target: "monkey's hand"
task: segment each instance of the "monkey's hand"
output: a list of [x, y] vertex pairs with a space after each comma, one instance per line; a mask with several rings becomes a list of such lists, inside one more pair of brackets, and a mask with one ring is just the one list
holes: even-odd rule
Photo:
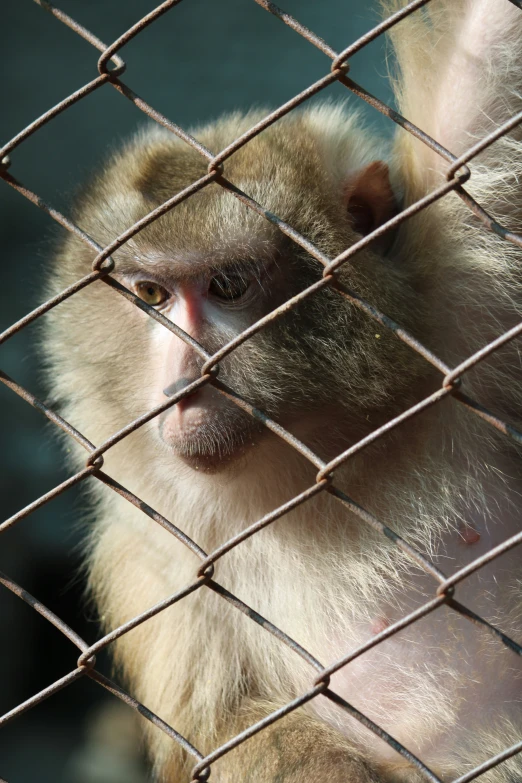
[[212, 767], [211, 779], [218, 783], [326, 783], [384, 783], [384, 779], [367, 763], [360, 751], [356, 750], [348, 740], [332, 728], [308, 716], [293, 713], [263, 730], [226, 755]]

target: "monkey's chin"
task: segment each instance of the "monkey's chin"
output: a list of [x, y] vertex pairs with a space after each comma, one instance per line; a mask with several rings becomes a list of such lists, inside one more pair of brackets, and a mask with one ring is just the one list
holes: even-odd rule
[[233, 464], [237, 468], [236, 462], [242, 458], [246, 458], [249, 450], [258, 441], [262, 434], [262, 428], [244, 412], [229, 404], [225, 407], [211, 407], [194, 405], [183, 409], [165, 411], [159, 419], [159, 434], [166, 446], [193, 469], [212, 473], [226, 470]]

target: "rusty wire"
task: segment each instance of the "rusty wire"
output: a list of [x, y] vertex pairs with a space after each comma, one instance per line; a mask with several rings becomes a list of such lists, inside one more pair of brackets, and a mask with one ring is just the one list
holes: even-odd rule
[[[105, 443], [93, 445], [75, 428], [5, 373], [0, 373], [0, 381], [85, 448], [88, 455], [84, 468], [0, 524], [0, 534], [73, 486], [89, 479], [103, 482], [173, 535], [198, 557], [201, 562], [191, 584], [89, 645], [43, 604], [4, 574], [0, 574], [0, 583], [54, 625], [80, 652], [75, 669], [0, 717], [0, 726], [81, 678], [88, 677], [129, 705], [185, 749], [194, 758], [193, 781], [207, 780], [213, 762], [275, 721], [322, 694], [375, 733], [417, 768], [424, 780], [442, 783], [439, 777], [397, 740], [329, 688], [330, 676], [370, 649], [443, 605], [487, 630], [520, 657], [522, 646], [454, 599], [455, 585], [522, 541], [522, 532], [512, 536], [448, 578], [422, 553], [334, 485], [334, 470], [387, 432], [449, 396], [508, 437], [522, 444], [522, 433], [461, 391], [460, 378], [493, 352], [522, 333], [521, 323], [493, 341], [452, 369], [395, 322], [357, 294], [341, 286], [333, 273], [377, 237], [386, 233], [452, 191], [460, 197], [486, 229], [522, 248], [522, 235], [505, 229], [466, 192], [464, 185], [471, 175], [467, 163], [522, 121], [520, 112], [458, 157], [348, 77], [350, 57], [413, 12], [434, 0], [414, 0], [339, 53], [270, 0], [254, 0], [331, 59], [330, 72], [283, 105], [277, 108], [215, 156], [186, 131], [154, 109], [121, 80], [127, 66], [119, 54], [123, 46], [181, 1], [166, 0], [108, 46], [47, 0], [33, 0], [99, 51], [98, 76], [32, 122], [0, 150], [0, 177], [69, 232], [73, 233], [97, 253], [91, 272], [14, 323], [0, 335], [1, 344], [60, 303], [100, 279], [190, 345], [204, 360], [201, 377], [110, 437]], [[224, 165], [229, 157], [263, 130], [336, 81], [426, 145], [448, 163], [446, 182], [334, 258], [329, 258], [282, 219], [268, 211], [226, 178]], [[217, 378], [218, 362], [269, 323], [324, 287], [330, 287], [404, 342], [441, 373], [441, 388], [383, 425], [327, 463], [276, 422], [254, 408]], [[391, 541], [434, 580], [434, 595], [430, 600], [327, 667], [285, 633], [213, 579], [214, 564], [228, 552], [294, 508], [322, 492], [328, 492], [366, 524]], [[193, 592], [206, 587], [298, 654], [316, 673], [309, 690], [206, 755], [153, 712], [96, 669], [96, 654], [120, 637]], [[145, 303], [111, 276], [115, 264], [110, 255], [146, 226], [211, 183], [217, 183], [307, 251], [324, 267], [323, 277], [255, 323], [212, 355], [170, 320]], [[316, 480], [310, 487], [211, 552], [204, 552], [194, 540], [102, 470], [104, 452], [191, 392], [208, 382], [298, 451], [317, 469]], [[141, 219], [103, 248], [63, 215], [12, 176], [10, 157], [19, 145], [63, 111], [105, 85], [113, 87], [149, 117], [186, 142], [208, 162], [208, 173]], [[522, 750], [520, 741], [452, 782], [467, 783]], [[520, 0], [510, 0], [521, 9]]]

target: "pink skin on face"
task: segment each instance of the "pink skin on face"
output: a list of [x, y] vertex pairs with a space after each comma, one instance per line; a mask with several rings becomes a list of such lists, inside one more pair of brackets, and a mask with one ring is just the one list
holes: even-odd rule
[[[203, 340], [203, 325], [210, 320], [216, 307], [209, 302], [208, 295], [209, 280], [183, 282], [176, 286], [173, 304], [166, 314], [177, 326], [199, 342]], [[168, 335], [169, 342], [162, 370], [162, 379], [160, 386], [165, 396], [170, 396], [201, 376], [199, 367], [201, 363], [192, 347], [176, 336]], [[204, 413], [209, 407], [220, 408], [220, 396], [211, 388], [207, 386], [202, 389], [180, 400], [170, 411], [164, 422], [163, 437], [168, 440], [170, 430], [177, 433], [197, 427]]]

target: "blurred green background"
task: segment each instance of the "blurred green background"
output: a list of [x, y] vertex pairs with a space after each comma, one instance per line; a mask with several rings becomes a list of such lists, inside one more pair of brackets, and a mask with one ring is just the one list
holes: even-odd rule
[[[157, 109], [185, 128], [232, 110], [278, 106], [328, 72], [330, 63], [322, 53], [251, 0], [186, 0], [145, 30], [121, 52], [128, 65], [123, 80]], [[136, 783], [149, 779], [140, 764], [133, 713], [88, 680], [77, 682], [0, 729], [0, 777], [11, 783]], [[43, 112], [96, 76], [97, 53], [93, 48], [31, 0], [4, 0], [2, 11], [1, 143], [6, 142]], [[47, 124], [12, 154], [11, 174], [67, 215], [73, 196], [103, 156], [148, 119], [108, 84]], [[80, 572], [82, 529], [90, 520], [81, 492], [69, 491], [0, 536], [0, 568], [54, 611], [90, 643], [100, 633], [83, 596], [83, 578]], [[58, 631], [6, 589], [0, 586], [0, 715], [6, 712], [76, 667], [77, 651]], [[0, 384], [1, 439], [0, 464], [2, 518], [7, 518], [70, 475], [53, 428], [42, 416]], [[41, 286], [53, 241], [61, 230], [49, 218], [0, 180], [2, 279], [0, 329], [6, 328], [42, 301]], [[375, 4], [352, 0], [281, 0], [288, 11], [339, 51], [377, 23]], [[60, 7], [108, 44], [155, 6], [146, 0], [63, 0]], [[46, 392], [39, 374], [38, 330], [33, 325], [1, 347], [0, 368], [45, 400]], [[386, 80], [385, 44], [382, 38], [360, 52], [351, 63], [351, 76], [383, 100], [392, 100]], [[351, 106], [361, 105], [337, 84], [324, 91], [320, 99], [349, 100]], [[369, 123], [385, 134], [392, 130], [386, 121], [363, 105]]]

